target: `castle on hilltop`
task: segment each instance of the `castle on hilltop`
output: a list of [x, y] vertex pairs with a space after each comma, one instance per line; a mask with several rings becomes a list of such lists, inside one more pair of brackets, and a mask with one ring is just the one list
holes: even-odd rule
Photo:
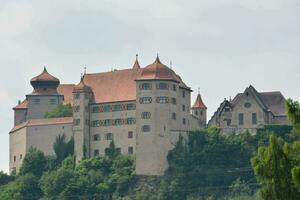
[[[174, 147], [180, 134], [185, 136], [187, 132], [207, 127], [207, 108], [203, 102], [199, 91], [195, 103], [191, 107], [191, 88], [186, 85], [178, 74], [162, 63], [157, 55], [156, 61], [142, 69], [139, 64], [137, 57], [132, 68], [100, 73], [85, 73], [78, 84], [60, 84], [59, 79], [48, 73], [46, 69], [39, 75], [31, 79], [31, 84], [34, 92], [26, 95], [26, 99], [13, 108], [14, 112], [14, 128], [9, 132], [10, 144], [10, 172], [18, 172], [27, 151], [32, 146], [42, 151], [47, 155], [54, 155], [53, 144], [57, 136], [63, 134], [69, 139], [74, 136], [74, 153], [78, 162], [84, 157], [91, 157], [105, 154], [112, 140], [121, 153], [135, 156], [136, 162], [136, 175], [163, 175], [168, 165], [167, 160], [168, 151]], [[257, 92], [255, 88], [251, 85], [242, 93], [237, 94], [233, 100], [224, 100], [208, 122], [208, 126], [218, 127], [222, 133], [228, 134], [248, 131], [254, 135], [258, 128], [262, 128], [266, 125], [289, 125], [290, 123], [285, 113], [285, 99], [280, 92]], [[61, 104], [71, 104], [73, 109], [73, 117], [51, 118], [44, 118], [46, 113], [56, 108]]]
[[[31, 79], [31, 84], [34, 92], [26, 95], [26, 99], [13, 108], [14, 112], [14, 127], [10, 132], [10, 171], [18, 171], [26, 152], [31, 146], [41, 150], [47, 155], [54, 155], [53, 144], [57, 135], [64, 134], [67, 139], [74, 137], [76, 161], [80, 161], [84, 157], [91, 157], [104, 154], [113, 139], [120, 153], [134, 155], [136, 159], [136, 175], [162, 175], [167, 167], [167, 152], [173, 148], [180, 134], [184, 134], [190, 131], [206, 127], [207, 110], [199, 93], [193, 106], [191, 106], [191, 90], [172, 69], [161, 63], [158, 56], [153, 63], [141, 69], [137, 58], [132, 68], [100, 73], [85, 73], [78, 84], [60, 84], [59, 79], [49, 74], [45, 68], [41, 74]], [[73, 116], [69, 117], [44, 119], [45, 113], [54, 110], [59, 104], [71, 104], [73, 108]]]

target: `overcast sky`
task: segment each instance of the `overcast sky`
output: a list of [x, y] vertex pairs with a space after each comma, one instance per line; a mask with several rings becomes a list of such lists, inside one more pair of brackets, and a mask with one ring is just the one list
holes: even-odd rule
[[8, 133], [13, 126], [13, 114], [12, 107], [16, 105], [18, 100], [23, 100], [32, 90], [29, 80], [40, 73], [45, 65], [50, 73], [59, 78], [62, 83], [77, 83], [86, 64], [88, 73], [108, 71], [112, 68], [128, 68], [132, 66], [136, 53], [139, 54], [140, 65], [144, 66], [153, 62], [158, 52], [162, 62], [168, 65], [172, 61], [174, 70], [181, 76], [185, 83], [194, 89], [193, 102], [199, 86], [204, 101], [208, 108], [209, 118], [225, 97], [234, 96], [251, 84], [259, 91], [268, 91], [279, 90], [286, 96], [300, 101], [300, 0], [294, 0], [112, 0], [60, 0], [42, 1], [38, 0], [24, 1], [0, 0], [0, 67], [1, 71], [0, 88], [0, 170], [8, 171], [8, 162], [9, 140]]

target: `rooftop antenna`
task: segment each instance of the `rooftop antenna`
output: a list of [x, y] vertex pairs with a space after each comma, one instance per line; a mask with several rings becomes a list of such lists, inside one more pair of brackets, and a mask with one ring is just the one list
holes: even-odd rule
[[84, 74], [86, 74], [86, 70], [87, 68], [85, 64], [84, 70]]
[[198, 87], [198, 94], [200, 94], [200, 87]]

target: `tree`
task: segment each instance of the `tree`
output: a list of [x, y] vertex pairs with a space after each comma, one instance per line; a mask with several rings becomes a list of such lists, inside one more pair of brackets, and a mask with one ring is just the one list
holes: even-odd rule
[[294, 167], [293, 156], [292, 150], [288, 144], [284, 144], [284, 142], [277, 139], [275, 136], [271, 135], [269, 138], [269, 146], [265, 147], [260, 147], [257, 154], [251, 159], [252, 164], [257, 180], [263, 185], [259, 190], [259, 195], [264, 199], [283, 200], [288, 199], [293, 200], [300, 199], [300, 194], [294, 186], [291, 172]]
[[37, 200], [41, 198], [42, 196], [42, 192], [39, 187], [38, 184], [38, 177], [37, 177], [30, 173], [26, 174], [18, 177], [16, 180], [11, 182], [3, 187], [0, 193], [0, 199], [22, 200], [26, 200], [30, 199], [33, 200]]
[[293, 124], [295, 128], [299, 133], [300, 131], [300, 103], [297, 101], [293, 101], [292, 99], [288, 99], [286, 102], [286, 108], [287, 114], [289, 118]]
[[43, 152], [35, 148], [31, 147], [27, 152], [22, 163], [22, 165], [20, 169], [20, 175], [24, 175], [30, 173], [38, 177], [40, 177], [45, 170], [46, 168], [47, 162]]
[[120, 153], [119, 149], [116, 148], [114, 142], [114, 141], [113, 139], [110, 143], [109, 149], [108, 147], [105, 151], [105, 154], [110, 158], [112, 159], [118, 157], [116, 156], [120, 155]]
[[174, 149], [169, 152], [168, 157], [169, 167], [166, 172], [159, 195], [160, 199], [182, 199], [198, 197], [201, 198], [207, 198], [211, 196], [218, 198], [225, 195], [228, 189], [217, 190], [214, 188], [224, 188], [224, 186], [229, 186], [239, 177], [243, 177], [243, 180], [248, 180], [253, 178], [250, 162], [251, 154], [252, 149], [247, 147], [242, 137], [234, 135], [230, 136], [225, 136], [219, 133], [219, 129], [212, 129], [208, 130], [203, 130], [189, 133], [187, 138], [180, 137]]
[[67, 157], [74, 154], [74, 139], [72, 136], [71, 139], [67, 142], [66, 143], [66, 138], [64, 134], [59, 134], [56, 138], [54, 143], [53, 146], [54, 151], [56, 155], [57, 163], [59, 164]]
[[58, 106], [58, 107], [53, 110], [49, 112], [46, 112], [45, 117], [46, 118], [54, 118], [65, 117], [69, 117], [73, 116], [73, 110], [71, 104], [65, 104], [67, 105], [61, 104], [59, 105]]
[[5, 184], [9, 183], [9, 182], [14, 180], [14, 177], [12, 176], [10, 176], [2, 171], [0, 171], [0, 187], [1, 185], [5, 185]]

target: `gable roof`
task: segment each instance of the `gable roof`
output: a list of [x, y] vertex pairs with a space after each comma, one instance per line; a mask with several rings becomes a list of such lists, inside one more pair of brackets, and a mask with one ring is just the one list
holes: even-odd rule
[[62, 118], [54, 118], [36, 119], [31, 119], [27, 121], [15, 126], [10, 132], [11, 133], [16, 131], [22, 128], [27, 127], [33, 126], [50, 125], [66, 124], [70, 124], [73, 123], [73, 117], [64, 117]]
[[265, 104], [273, 114], [274, 115], [279, 116], [286, 115], [285, 110], [285, 102], [286, 100], [282, 94], [278, 91], [273, 91], [275, 92], [261, 92], [260, 95], [262, 99]]
[[57, 89], [58, 93], [62, 95], [64, 95], [64, 104], [73, 104], [73, 91], [75, 84], [60, 84]]
[[142, 69], [136, 68], [132, 69], [116, 70], [109, 72], [89, 74], [85, 74], [84, 81], [87, 86], [91, 87], [94, 94], [95, 102], [100, 103], [104, 103], [122, 101], [131, 101], [136, 100], [136, 85], [135, 81], [139, 76], [140, 78], [141, 70]]
[[285, 99], [283, 95], [279, 91], [267, 92], [258, 92], [251, 84], [245, 91], [244, 93], [238, 93], [235, 97], [231, 102], [231, 104], [235, 105], [242, 97], [245, 92], [249, 91], [251, 92], [258, 103], [264, 110], [272, 112], [273, 115], [278, 116], [282, 116], [286, 115], [285, 112]]

